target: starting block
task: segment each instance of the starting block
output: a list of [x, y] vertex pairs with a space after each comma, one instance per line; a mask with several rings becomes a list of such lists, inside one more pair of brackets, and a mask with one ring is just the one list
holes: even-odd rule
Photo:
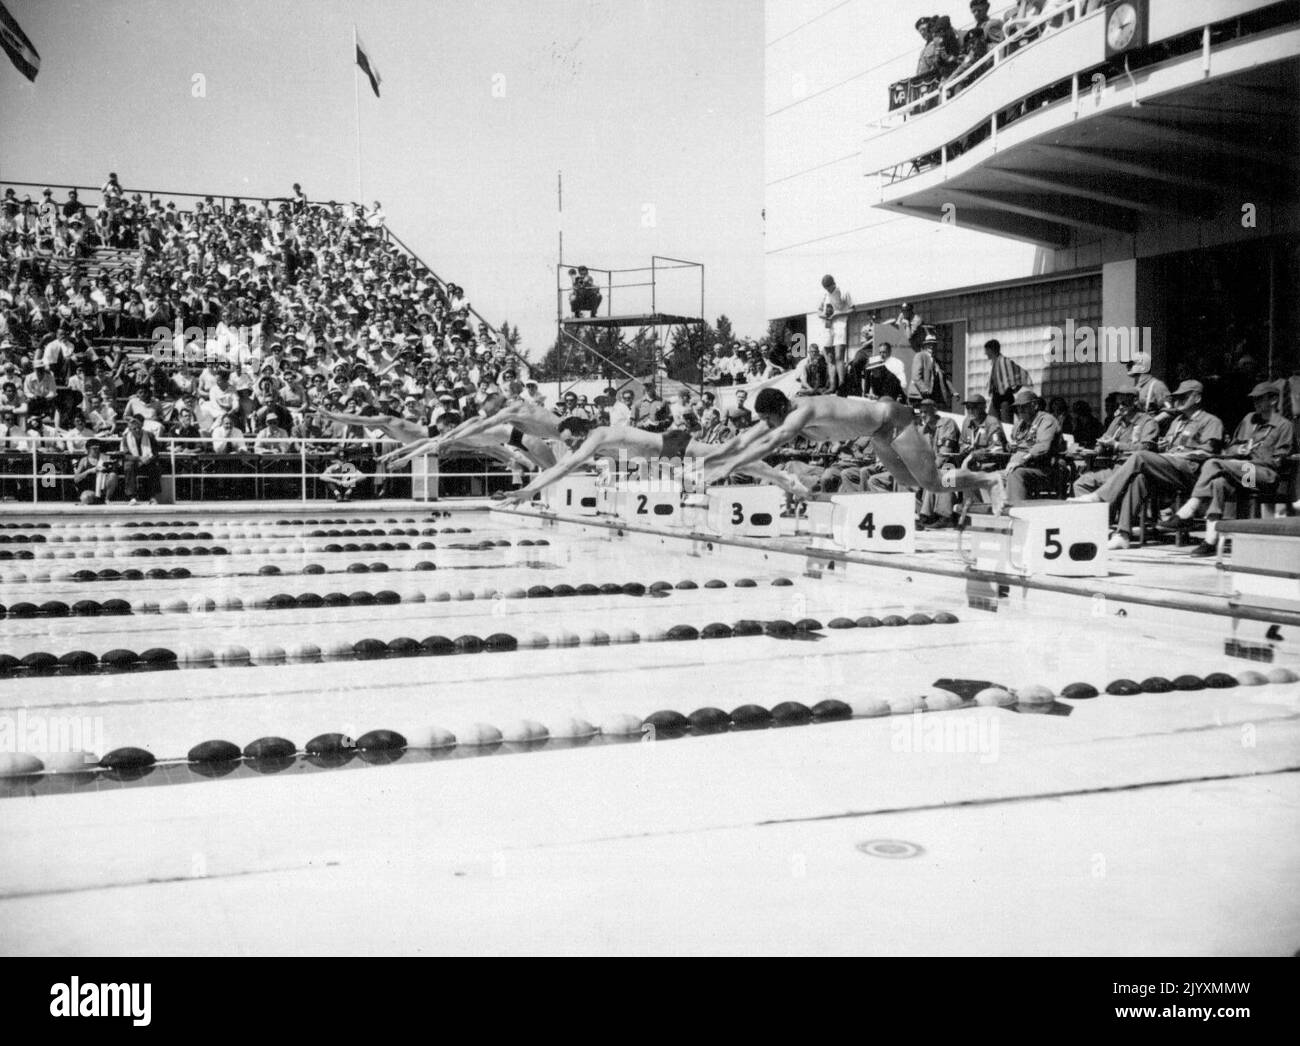
[[915, 497], [911, 492], [832, 495], [831, 537], [834, 543], [844, 550], [910, 554], [915, 552]]
[[778, 487], [767, 485], [751, 485], [747, 486], [711, 487], [708, 491], [707, 529], [722, 536], [774, 537], [779, 535], [780, 516], [785, 500], [785, 493]]
[[598, 511], [598, 476], [587, 474], [572, 474], [557, 482], [547, 493], [547, 505], [552, 511], [570, 513], [583, 516], [595, 516]]
[[1109, 507], [1103, 503], [1070, 503], [1055, 501], [1038, 501], [1010, 508], [1007, 516], [971, 515], [967, 526], [958, 531], [958, 548], [968, 566], [985, 571], [1023, 575], [1042, 574], [1067, 577], [1105, 576], [1109, 573], [1107, 550]]
[[806, 501], [803, 506], [803, 512], [795, 517], [795, 535], [826, 538], [830, 538], [832, 534], [834, 503], [830, 501]]
[[657, 525], [677, 525], [681, 520], [681, 484], [675, 481], [663, 480], [633, 480], [619, 483], [614, 489], [614, 501], [615, 515], [632, 523], [643, 523]]

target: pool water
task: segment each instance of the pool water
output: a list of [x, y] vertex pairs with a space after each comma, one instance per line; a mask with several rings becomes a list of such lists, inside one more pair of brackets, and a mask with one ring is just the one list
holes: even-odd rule
[[[1300, 911], [1281, 884], [1295, 871], [1300, 686], [1275, 684], [990, 708], [972, 704], [922, 714], [918, 698], [939, 681], [967, 695], [989, 683], [1015, 689], [1193, 675], [1300, 666], [1294, 645], [1264, 666], [1225, 656], [1231, 623], [1207, 615], [1037, 593], [982, 610], [960, 580], [866, 564], [820, 563], [792, 554], [481, 510], [350, 513], [348, 523], [202, 515], [136, 529], [90, 518], [3, 531], [34, 558], [0, 562], [4, 604], [127, 600], [129, 616], [5, 617], [2, 653], [170, 649], [179, 668], [0, 678], [0, 718], [85, 723], [98, 753], [132, 745], [158, 758], [152, 769], [0, 778], [0, 813], [12, 842], [0, 859], [0, 950], [132, 950], [274, 949], [311, 950], [325, 941], [298, 919], [287, 938], [273, 934], [287, 912], [315, 904], [348, 927], [356, 951], [846, 951], [850, 952], [1156, 950], [1293, 951], [1300, 942]], [[657, 711], [826, 702], [847, 702], [857, 719], [675, 738], [635, 726]], [[503, 729], [508, 743], [304, 756], [309, 738], [395, 730], [414, 745], [446, 735], [492, 740], [476, 723]], [[197, 768], [184, 759], [196, 743], [221, 738], [240, 746], [269, 735], [291, 739], [299, 755], [270, 764]], [[358, 659], [356, 642], [512, 636], [516, 649]], [[70, 571], [180, 568], [189, 578], [66, 580]], [[670, 640], [673, 628], [757, 622], [764, 634]], [[1226, 876], [1233, 888], [1202, 917], [1182, 919]], [[751, 890], [766, 914], [748, 921], [727, 894]], [[919, 623], [832, 629], [830, 623], [896, 616]], [[546, 597], [537, 586], [619, 587], [616, 591]], [[1263, 902], [1280, 916], [1272, 926], [1239, 913]], [[103, 905], [109, 887], [149, 901]], [[175, 555], [179, 546], [225, 548], [227, 555]], [[999, 899], [1010, 888], [1023, 902], [1016, 918]], [[347, 594], [343, 607], [303, 598]], [[1042, 892], [1067, 898], [1047, 915]]]

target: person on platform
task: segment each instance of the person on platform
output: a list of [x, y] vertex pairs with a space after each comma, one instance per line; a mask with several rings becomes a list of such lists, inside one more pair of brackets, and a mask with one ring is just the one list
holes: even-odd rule
[[838, 393], [842, 387], [846, 393], [848, 330], [848, 317], [853, 307], [850, 295], [836, 284], [834, 277], [828, 274], [823, 277], [821, 284], [824, 292], [819, 311], [826, 322], [829, 378], [829, 391]]
[[934, 491], [955, 490], [980, 490], [988, 494], [996, 512], [1001, 512], [1004, 498], [1001, 477], [996, 474], [977, 474], [954, 468], [940, 475], [931, 446], [917, 426], [912, 409], [894, 401], [851, 400], [833, 396], [803, 397], [793, 402], [777, 389], [766, 388], [756, 397], [755, 410], [763, 422], [721, 448], [715, 448], [706, 460], [705, 483], [715, 481], [766, 456], [778, 447], [789, 443], [802, 434], [818, 442], [856, 440], [869, 436], [876, 458], [902, 487]]
[[1216, 524], [1223, 517], [1225, 504], [1244, 490], [1251, 489], [1267, 493], [1275, 487], [1282, 466], [1295, 447], [1293, 424], [1280, 413], [1281, 382], [1262, 382], [1249, 394], [1255, 409], [1239, 423], [1230, 444], [1218, 455], [1204, 462], [1190, 496], [1166, 525], [1166, 529], [1188, 529], [1204, 505], [1207, 528], [1206, 537], [1192, 552], [1193, 557], [1215, 555], [1214, 531]]
[[1159, 443], [1157, 452], [1136, 451], [1096, 490], [1072, 499], [1083, 502], [1102, 502], [1118, 507], [1115, 531], [1108, 546], [1112, 551], [1130, 548], [1134, 528], [1149, 499], [1160, 494], [1190, 493], [1203, 463], [1219, 453], [1224, 438], [1221, 420], [1201, 408], [1203, 386], [1199, 381], [1189, 380], [1180, 384], [1170, 401], [1177, 414]]

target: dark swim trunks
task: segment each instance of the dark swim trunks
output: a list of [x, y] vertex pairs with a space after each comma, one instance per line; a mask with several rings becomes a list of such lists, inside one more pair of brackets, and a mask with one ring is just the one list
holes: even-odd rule
[[523, 442], [524, 434], [518, 427], [512, 427], [511, 434], [508, 440], [508, 445], [521, 449], [523, 449]]
[[668, 459], [685, 458], [687, 447], [692, 437], [689, 431], [673, 429], [662, 433], [662, 456]]

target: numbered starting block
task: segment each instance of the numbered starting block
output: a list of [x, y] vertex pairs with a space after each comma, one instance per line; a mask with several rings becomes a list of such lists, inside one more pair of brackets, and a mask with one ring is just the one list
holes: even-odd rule
[[556, 483], [546, 491], [547, 505], [552, 511], [583, 516], [595, 516], [598, 511], [598, 476], [589, 474], [571, 474]]
[[845, 550], [909, 554], [915, 552], [915, 497], [911, 492], [832, 495], [831, 537], [835, 545]]
[[681, 520], [681, 482], [666, 480], [636, 480], [620, 482], [614, 489], [614, 499], [615, 515], [631, 523], [641, 523], [657, 525], [677, 525]]
[[959, 550], [968, 565], [980, 570], [1029, 576], [1035, 574], [1070, 577], [1107, 576], [1108, 505], [1101, 503], [1069, 503], [1053, 501], [1038, 501], [1010, 508], [1006, 516], [972, 514], [967, 525], [958, 532]]
[[795, 518], [795, 534], [828, 539], [832, 536], [833, 519], [835, 506], [832, 501], [808, 501], [803, 504], [801, 511]]
[[766, 485], [712, 487], [707, 490], [708, 500], [707, 528], [721, 536], [774, 537], [779, 534], [780, 515], [784, 505], [785, 493], [778, 487]]

